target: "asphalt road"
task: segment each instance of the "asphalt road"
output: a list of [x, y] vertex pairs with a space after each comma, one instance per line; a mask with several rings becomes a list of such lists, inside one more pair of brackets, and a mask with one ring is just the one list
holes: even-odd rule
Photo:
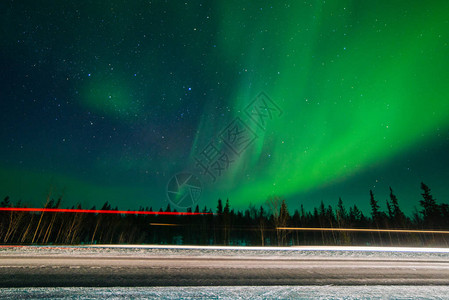
[[1, 255], [0, 260], [0, 287], [101, 287], [124, 286], [185, 286], [292, 285], [449, 285], [449, 262], [438, 260], [346, 259], [325, 258], [309, 259], [261, 257], [239, 257], [217, 256], [209, 257], [175, 256], [153, 257], [111, 256], [104, 257], [92, 256], [27, 256]]

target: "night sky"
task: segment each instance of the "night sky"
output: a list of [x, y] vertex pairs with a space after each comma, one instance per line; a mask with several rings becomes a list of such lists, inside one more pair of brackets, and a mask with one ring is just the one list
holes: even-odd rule
[[[264, 203], [271, 194], [284, 197], [291, 209], [302, 204], [309, 210], [320, 203], [335, 205], [341, 196], [346, 206], [356, 204], [368, 212], [369, 190], [373, 190], [383, 209], [391, 184], [405, 212], [411, 213], [420, 199], [420, 181], [427, 183], [439, 203], [449, 203], [449, 1], [116, 1], [7, 1], [0, 2], [0, 142], [0, 197], [10, 196], [13, 202], [20, 200], [29, 206], [42, 207], [50, 190], [54, 199], [63, 194], [63, 206], [68, 207], [80, 202], [83, 207], [101, 206], [106, 201], [122, 209], [137, 209], [141, 206], [164, 207], [169, 203], [180, 210], [195, 204], [215, 208], [218, 198], [229, 199], [233, 208], [241, 209]], [[179, 182], [188, 181], [177, 190], [171, 179], [175, 174]]]

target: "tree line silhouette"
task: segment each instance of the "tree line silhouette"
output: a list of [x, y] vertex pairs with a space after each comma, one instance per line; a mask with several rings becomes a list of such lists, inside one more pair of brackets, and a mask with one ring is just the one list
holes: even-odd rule
[[[381, 211], [379, 203], [373, 192], [369, 190], [371, 214], [366, 216], [355, 204], [347, 208], [340, 197], [335, 208], [322, 202], [311, 211], [305, 211], [303, 204], [291, 214], [284, 199], [276, 196], [270, 197], [265, 204], [258, 207], [251, 205], [243, 211], [232, 209], [228, 199], [225, 203], [219, 198], [216, 209], [195, 207], [194, 212], [214, 213], [201, 215], [148, 215], [42, 212], [6, 211], [0, 212], [0, 243], [5, 244], [160, 244], [274, 246], [289, 245], [371, 245], [448, 246], [448, 234], [439, 231], [449, 230], [449, 204], [437, 204], [431, 193], [430, 187], [421, 182], [422, 198], [419, 202], [420, 210], [408, 217], [400, 208], [398, 200], [390, 186], [390, 199], [386, 201], [386, 211]], [[48, 198], [45, 208], [60, 208], [62, 201], [61, 197], [56, 200]], [[25, 207], [19, 202], [13, 205], [8, 196], [0, 203], [0, 207]], [[117, 210], [106, 201], [100, 210]], [[163, 212], [177, 211], [168, 205]], [[152, 211], [152, 208], [140, 207], [139, 211]], [[81, 209], [81, 204], [71, 208]], [[362, 229], [362, 231], [350, 231], [354, 229]], [[421, 232], [425, 230], [437, 232]]]

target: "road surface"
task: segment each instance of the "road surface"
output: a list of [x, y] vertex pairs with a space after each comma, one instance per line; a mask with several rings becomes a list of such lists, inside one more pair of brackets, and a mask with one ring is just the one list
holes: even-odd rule
[[183, 255], [181, 251], [176, 255], [124, 255], [109, 254], [105, 256], [79, 253], [75, 255], [67, 255], [63, 253], [40, 255], [9, 252], [4, 253], [0, 252], [0, 287], [97, 287], [130, 286], [231, 286], [244, 285], [248, 286], [277, 285], [449, 285], [449, 260], [422, 257], [413, 260], [408, 256], [404, 258], [366, 257], [317, 256], [309, 257], [294, 256], [220, 255]]

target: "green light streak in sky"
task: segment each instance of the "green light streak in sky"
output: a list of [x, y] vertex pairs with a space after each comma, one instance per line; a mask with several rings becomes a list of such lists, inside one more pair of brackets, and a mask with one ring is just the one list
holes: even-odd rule
[[[416, 144], [428, 142], [449, 125], [449, 99], [447, 71], [449, 67], [448, 52], [449, 28], [447, 18], [449, 2], [415, 3], [407, 2], [388, 11], [380, 11], [376, 3], [368, 4], [364, 2], [362, 10], [357, 1], [348, 1], [344, 4], [316, 5], [293, 4], [288, 10], [279, 8], [261, 12], [259, 17], [248, 18], [244, 4], [238, 5], [225, 3], [221, 42], [226, 50], [223, 54], [226, 58], [240, 60], [249, 73], [241, 82], [234, 105], [235, 110], [243, 109], [259, 91], [266, 91], [285, 112], [281, 119], [271, 121], [267, 130], [215, 188], [229, 191], [234, 202], [264, 201], [270, 194], [290, 195], [302, 192], [353, 176], [376, 163], [393, 159]], [[243, 59], [239, 58], [241, 53], [248, 53]], [[242, 112], [234, 115], [242, 117]]]

